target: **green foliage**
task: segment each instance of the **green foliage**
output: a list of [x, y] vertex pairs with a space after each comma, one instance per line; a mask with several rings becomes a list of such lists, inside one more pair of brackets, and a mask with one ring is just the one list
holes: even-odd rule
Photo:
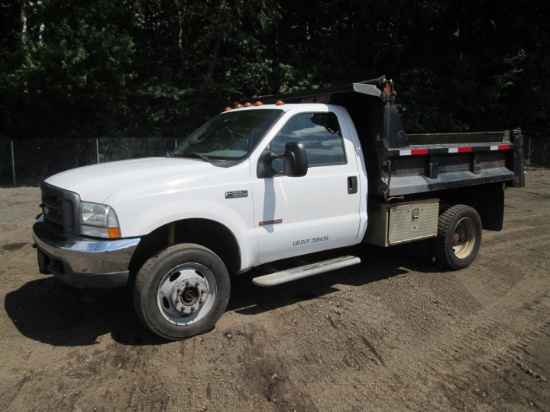
[[51, 0], [42, 2], [23, 2], [20, 11], [25, 20], [20, 28], [22, 34], [19, 46], [21, 58], [19, 67], [10, 72], [10, 92], [17, 95], [19, 118], [27, 118], [22, 124], [15, 124], [4, 133], [21, 137], [34, 135], [74, 137], [88, 135], [116, 134], [122, 125], [120, 121], [127, 111], [128, 81], [135, 77], [131, 64], [135, 43], [119, 23], [129, 14], [119, 11], [109, 0], [98, 1], [90, 4], [76, 1]]
[[550, 71], [550, 60], [546, 56], [550, 41], [542, 0], [502, 1], [497, 4], [491, 1], [387, 0], [321, 0], [313, 4], [291, 0], [172, 0], [97, 1], [67, 0], [5, 0], [0, 7], [0, 134], [11, 138], [123, 136], [182, 136], [224, 107], [249, 96], [286, 92], [363, 80], [385, 74], [396, 81], [398, 102], [408, 132], [467, 131], [522, 127], [528, 135], [541, 136], [547, 132], [550, 101], [542, 80]]

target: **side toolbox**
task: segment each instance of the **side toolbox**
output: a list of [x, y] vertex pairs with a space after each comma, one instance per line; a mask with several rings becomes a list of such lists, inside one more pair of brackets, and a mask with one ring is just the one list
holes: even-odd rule
[[364, 242], [385, 247], [393, 245], [437, 236], [437, 230], [439, 210], [439, 199], [431, 199], [423, 201], [392, 203], [370, 203], [368, 214], [369, 217], [367, 231]]

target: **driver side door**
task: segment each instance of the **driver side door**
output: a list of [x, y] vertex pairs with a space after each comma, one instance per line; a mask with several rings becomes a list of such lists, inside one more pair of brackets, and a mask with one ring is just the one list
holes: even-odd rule
[[268, 145], [267, 150], [275, 154], [283, 154], [286, 142], [300, 142], [305, 145], [309, 166], [306, 176], [300, 177], [284, 176], [284, 161], [278, 158], [271, 163], [275, 176], [271, 177], [253, 179], [252, 186], [254, 197], [255, 228], [258, 244], [260, 259], [262, 263], [299, 255], [355, 244], [359, 236], [360, 216], [360, 203], [358, 167], [352, 143], [343, 132], [335, 113], [329, 111], [300, 113], [291, 117]]

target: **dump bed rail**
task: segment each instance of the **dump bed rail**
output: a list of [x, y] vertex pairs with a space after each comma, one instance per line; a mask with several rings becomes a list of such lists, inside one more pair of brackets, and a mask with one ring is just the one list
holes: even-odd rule
[[503, 182], [511, 186], [524, 186], [523, 167], [523, 139], [518, 130], [515, 134], [505, 131], [470, 134], [452, 134], [452, 138], [444, 134], [420, 135], [408, 135], [409, 142], [418, 142], [423, 139], [431, 142], [452, 140], [459, 141], [470, 141], [470, 143], [413, 144], [399, 148], [387, 148], [383, 154], [382, 185], [387, 187], [381, 189], [386, 198], [480, 184]]

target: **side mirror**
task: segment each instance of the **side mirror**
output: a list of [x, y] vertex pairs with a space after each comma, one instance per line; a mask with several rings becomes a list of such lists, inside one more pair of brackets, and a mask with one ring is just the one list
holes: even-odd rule
[[[260, 178], [272, 177], [278, 175], [284, 175], [292, 177], [301, 177], [307, 175], [308, 165], [307, 154], [303, 143], [295, 142], [290, 142], [285, 145], [285, 152], [281, 155], [277, 155], [271, 152], [267, 151], [262, 154], [259, 160], [257, 168], [257, 176]], [[284, 162], [284, 172], [281, 173], [272, 167], [272, 162], [277, 159], [282, 159]]]
[[307, 175], [308, 165], [308, 161], [306, 151], [303, 143], [297, 142], [290, 142], [285, 144], [285, 152], [283, 156], [284, 160], [285, 168], [285, 175], [295, 177], [301, 177]]

